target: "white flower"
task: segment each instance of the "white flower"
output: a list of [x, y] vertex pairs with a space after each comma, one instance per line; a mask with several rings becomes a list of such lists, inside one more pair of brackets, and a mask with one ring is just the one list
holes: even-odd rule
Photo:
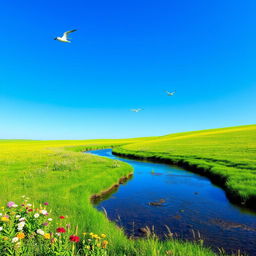
[[56, 233], [57, 236], [61, 236], [61, 234], [60, 233]]
[[48, 218], [48, 221], [52, 221], [53, 219], [52, 218]]
[[2, 213], [0, 213], [0, 216], [2, 216]]
[[43, 215], [47, 215], [49, 213], [45, 210], [41, 210], [41, 212]]
[[4, 230], [3, 229], [3, 227], [0, 227], [0, 231]]
[[18, 225], [18, 231], [24, 230], [23, 229], [26, 223], [23, 221], [19, 223], [18, 223], [17, 227]]
[[15, 204], [11, 207], [16, 208], [19, 206], [16, 204]]
[[24, 222], [26, 219], [23, 217], [19, 219], [20, 222]]
[[20, 215], [16, 215], [16, 218], [20, 218], [22, 216]]
[[27, 207], [31, 207], [33, 205], [31, 204], [27, 204]]
[[39, 214], [37, 212], [35, 215], [34, 213], [34, 218], [38, 218], [39, 216]]
[[12, 240], [12, 243], [14, 243], [18, 242], [19, 238], [18, 237], [14, 237]]
[[36, 232], [41, 235], [44, 235], [45, 233], [42, 229], [38, 229]]

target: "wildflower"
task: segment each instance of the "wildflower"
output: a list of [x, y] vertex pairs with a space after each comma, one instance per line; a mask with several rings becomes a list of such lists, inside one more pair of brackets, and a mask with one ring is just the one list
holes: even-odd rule
[[16, 218], [20, 218], [22, 216], [20, 215], [16, 215]]
[[102, 239], [103, 238], [106, 238], [106, 235], [105, 234], [101, 234]]
[[32, 206], [32, 204], [28, 204], [25, 206], [30, 207]]
[[22, 231], [26, 223], [23, 221], [19, 223], [18, 223], [17, 227], [18, 225], [18, 231]]
[[44, 235], [45, 233], [42, 229], [38, 229], [36, 232], [37, 234]]
[[18, 227], [24, 227], [26, 223], [24, 222], [26, 221], [22, 221], [18, 223]]
[[9, 220], [9, 218], [5, 216], [4, 215], [1, 219], [2, 222], [8, 222]]
[[66, 224], [66, 228], [70, 229], [71, 227], [71, 225], [70, 224]]
[[41, 212], [40, 210], [41, 214], [46, 215], [48, 215], [48, 212], [45, 210], [41, 210]]
[[25, 234], [21, 232], [22, 233], [18, 233], [17, 235], [17, 238], [22, 239], [23, 239], [25, 238]]
[[12, 240], [12, 243], [15, 243], [19, 241], [19, 238], [18, 237], [14, 237]]
[[61, 219], [65, 219], [65, 217], [63, 216], [58, 217]]
[[48, 221], [52, 221], [53, 219], [52, 218], [48, 218]]
[[85, 235], [84, 236], [88, 233], [85, 232], [81, 234]]
[[26, 219], [23, 217], [19, 219], [20, 222], [24, 222]]
[[108, 241], [106, 240], [105, 239], [102, 243], [102, 248], [106, 248], [108, 244]]
[[55, 230], [59, 233], [65, 233], [66, 232], [65, 228], [61, 227], [60, 227]]
[[41, 225], [45, 226], [48, 226], [49, 224], [46, 222]]
[[49, 205], [49, 203], [48, 202], [44, 202], [44, 205]]
[[32, 209], [28, 209], [28, 212], [32, 212], [34, 210]]
[[39, 216], [39, 214], [37, 212], [35, 215], [34, 213], [34, 218], [38, 218]]
[[51, 237], [52, 236], [48, 233], [44, 234], [44, 236], [45, 239], [50, 239]]
[[16, 204], [12, 201], [11, 201], [7, 203], [7, 207], [10, 208], [14, 206]]
[[0, 213], [0, 216], [2, 216], [2, 213]]
[[9, 240], [9, 238], [5, 236], [3, 238], [4, 242], [5, 241]]
[[71, 242], [75, 242], [76, 243], [80, 241], [80, 238], [78, 236], [72, 235], [71, 235], [69, 239], [70, 239]]
[[57, 236], [61, 236], [61, 234], [57, 232], [56, 234]]
[[0, 231], [4, 230], [2, 229], [4, 228], [0, 226]]

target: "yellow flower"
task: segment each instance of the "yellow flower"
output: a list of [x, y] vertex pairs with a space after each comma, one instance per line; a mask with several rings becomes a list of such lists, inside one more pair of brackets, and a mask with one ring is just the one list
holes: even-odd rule
[[10, 221], [8, 220], [10, 219], [6, 217], [2, 217], [1, 220], [1, 221], [6, 222]]
[[12, 211], [10, 214], [13, 215], [17, 214], [16, 213]]
[[96, 244], [97, 247], [101, 247], [101, 244], [99, 243]]
[[92, 248], [88, 245], [84, 247], [87, 249], [90, 250]]
[[88, 233], [85, 232], [81, 234], [85, 235], [84, 236]]
[[102, 248], [106, 248], [108, 244], [108, 241], [106, 240], [105, 239], [102, 243]]
[[3, 240], [7, 241], [8, 239], [9, 241], [9, 238], [5, 236], [4, 238], [3, 236]]
[[91, 236], [95, 235], [91, 232], [91, 233], [88, 234]]
[[20, 239], [24, 239], [25, 238], [25, 234], [21, 232], [22, 233], [18, 233], [16, 237], [18, 237]]
[[50, 239], [51, 235], [49, 233], [45, 233], [47, 234], [44, 234], [44, 238], [46, 239]]
[[102, 239], [103, 238], [106, 238], [106, 235], [105, 234], [101, 234]]

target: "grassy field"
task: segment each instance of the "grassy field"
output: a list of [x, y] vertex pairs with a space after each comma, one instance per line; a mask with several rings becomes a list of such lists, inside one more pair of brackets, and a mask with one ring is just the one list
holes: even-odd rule
[[120, 154], [153, 159], [161, 161], [166, 161], [183, 166], [191, 170], [199, 172], [210, 177], [223, 187], [224, 187], [231, 199], [238, 203], [245, 204], [251, 207], [256, 207], [256, 125], [243, 126], [226, 128], [174, 134], [151, 139], [153, 140], [142, 141], [127, 145], [122, 146], [113, 150]]
[[[122, 230], [109, 221], [103, 214], [94, 209], [90, 202], [90, 197], [94, 194], [98, 193], [110, 187], [118, 182], [120, 178], [128, 175], [133, 171], [129, 165], [124, 163], [120, 162], [120, 166], [116, 166], [112, 160], [82, 153], [80, 152], [89, 149], [106, 148], [138, 142], [145, 142], [154, 139], [158, 139], [158, 137], [150, 138], [119, 140], [63, 141], [41, 141], [19, 140], [0, 140], [0, 206], [5, 205], [7, 201], [14, 201], [19, 204], [22, 195], [30, 196], [30, 201], [39, 204], [47, 202], [52, 210], [51, 214], [55, 222], [56, 228], [58, 225], [58, 216], [64, 215], [72, 227], [78, 225], [78, 234], [85, 232], [93, 232], [97, 234], [106, 233], [109, 244], [108, 251], [108, 255], [115, 256], [125, 256], [142, 255], [157, 256], [162, 255], [189, 256], [214, 255], [214, 253], [207, 249], [202, 247], [199, 243], [188, 243], [172, 240], [166, 242], [162, 242], [152, 238], [150, 239], [130, 240], [126, 238]], [[22, 255], [30, 256], [39, 255], [43, 256], [44, 254], [27, 253]], [[0, 255], [20, 255], [18, 254], [6, 254], [1, 251]], [[57, 254], [60, 255], [76, 255], [66, 252], [66, 254]], [[0, 226], [4, 224], [0, 220]]]

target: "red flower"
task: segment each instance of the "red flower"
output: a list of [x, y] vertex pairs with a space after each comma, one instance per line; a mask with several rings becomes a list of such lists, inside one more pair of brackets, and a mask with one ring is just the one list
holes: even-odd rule
[[32, 209], [28, 209], [28, 212], [32, 212], [34, 210]]
[[76, 243], [80, 241], [80, 238], [78, 236], [72, 235], [70, 237], [70, 241], [72, 242], [76, 242]]
[[61, 227], [60, 227], [55, 230], [59, 233], [65, 233], [66, 232], [65, 228]]
[[61, 219], [65, 219], [65, 217], [63, 216], [58, 217]]

